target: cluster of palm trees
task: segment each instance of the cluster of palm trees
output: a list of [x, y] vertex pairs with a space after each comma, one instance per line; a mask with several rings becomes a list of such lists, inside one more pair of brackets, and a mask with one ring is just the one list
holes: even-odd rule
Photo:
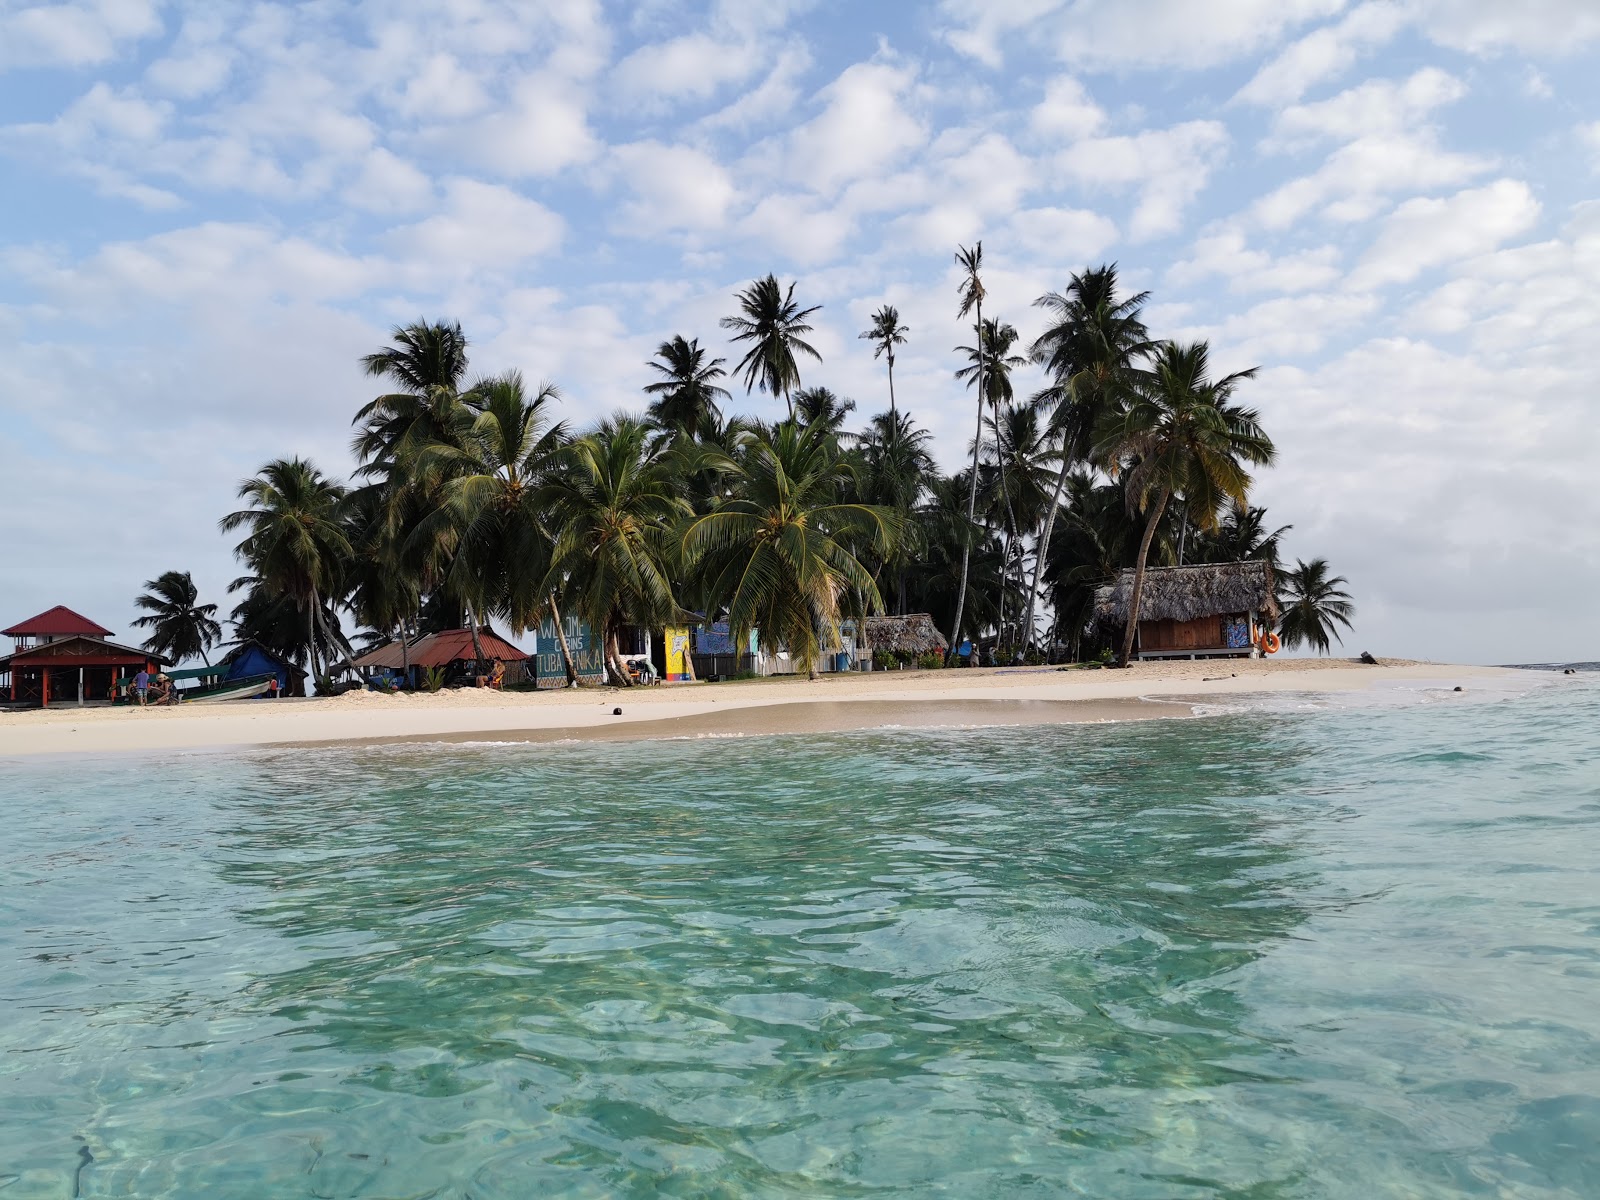
[[[855, 403], [801, 378], [823, 359], [807, 339], [815, 312], [771, 274], [737, 293], [737, 311], [720, 322], [742, 355], [731, 373], [747, 390], [785, 401], [775, 422], [728, 413], [727, 361], [695, 338], [671, 337], [651, 359], [642, 415], [617, 414], [579, 431], [555, 420], [556, 387], [530, 387], [516, 371], [468, 382], [468, 339], [454, 322], [419, 323], [393, 330], [392, 344], [364, 358], [366, 372], [389, 387], [355, 414], [355, 478], [347, 485], [302, 459], [275, 459], [240, 487], [241, 508], [221, 520], [247, 569], [232, 618], [240, 637], [253, 637], [325, 675], [353, 656], [339, 615], [404, 646], [422, 632], [499, 618], [516, 634], [565, 612], [586, 622], [598, 637], [612, 682], [627, 685], [617, 635], [625, 626], [663, 627], [689, 618], [726, 619], [737, 638], [752, 631], [812, 670], [844, 620], [881, 612], [931, 612], [955, 648], [968, 640], [1002, 662], [1038, 654], [1082, 656], [1111, 649], [1126, 663], [1136, 622], [1114, 648], [1085, 643], [1093, 589], [1131, 566], [1136, 613], [1147, 565], [1276, 558], [1281, 534], [1250, 501], [1251, 472], [1275, 457], [1257, 413], [1235, 398], [1253, 370], [1213, 379], [1207, 346], [1153, 340], [1141, 319], [1147, 294], [1124, 295], [1114, 265], [1087, 270], [1037, 300], [1046, 328], [1026, 346], [1013, 325], [985, 310], [982, 245], [960, 248], [957, 310], [974, 331], [954, 373], [975, 395], [975, 435], [956, 474], [938, 471], [930, 437], [895, 399], [895, 352], [911, 335], [894, 306], [882, 305], [861, 335], [887, 363], [888, 408], [850, 429]], [[1324, 561], [1279, 570], [1295, 615], [1282, 628], [1287, 641], [1326, 651], [1354, 610]], [[1016, 374], [1032, 365], [1044, 385], [1019, 395]]]

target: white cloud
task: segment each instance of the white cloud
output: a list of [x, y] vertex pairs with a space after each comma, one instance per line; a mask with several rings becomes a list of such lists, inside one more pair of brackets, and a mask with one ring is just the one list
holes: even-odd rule
[[1255, 202], [1251, 210], [1256, 219], [1268, 229], [1286, 229], [1314, 211], [1331, 220], [1354, 223], [1378, 215], [1394, 193], [1427, 191], [1458, 184], [1489, 172], [1495, 163], [1487, 158], [1441, 150], [1431, 133], [1416, 135], [1398, 133], [1359, 138], [1334, 151], [1317, 171], [1282, 185]]
[[447, 184], [444, 210], [413, 225], [391, 231], [385, 239], [397, 257], [403, 257], [413, 271], [424, 279], [455, 276], [470, 272], [503, 270], [548, 253], [558, 247], [564, 232], [564, 221], [549, 209], [508, 188], [466, 179], [456, 179]]
[[1600, 121], [1595, 121], [1578, 126], [1575, 132], [1580, 143], [1590, 154], [1594, 169], [1600, 170]]
[[107, 62], [119, 52], [123, 43], [147, 37], [159, 32], [161, 24], [154, 0], [92, 0], [82, 3], [37, 4], [0, 11], [0, 70], [12, 67], [37, 67], [59, 64], [82, 66]]
[[1223, 158], [1229, 141], [1225, 126], [1215, 121], [1192, 121], [1165, 130], [1148, 130], [1137, 134], [1086, 139], [1070, 147], [1056, 159], [1065, 177], [1083, 187], [1138, 191], [1140, 200], [1129, 221], [1129, 234], [1139, 240], [1173, 233], [1181, 228], [1185, 210], [1204, 188], [1210, 175]]
[[533, 74], [517, 82], [509, 104], [475, 122], [454, 128], [438, 127], [428, 139], [438, 151], [456, 145], [463, 147], [476, 164], [496, 174], [512, 178], [549, 176], [597, 156], [601, 146], [589, 127], [583, 98], [569, 82], [553, 75]]
[[984, 0], [942, 0], [940, 11], [948, 23], [942, 35], [954, 49], [994, 68], [1004, 61], [1004, 41], [1026, 39], [1030, 45], [1048, 44], [1063, 61], [1102, 67], [1173, 65], [1201, 67], [1227, 62], [1271, 44], [1288, 31], [1308, 21], [1335, 15], [1347, 0], [1227, 0], [1201, 4], [1190, 0], [1021, 0], [1001, 5]]
[[1337, 24], [1320, 28], [1293, 43], [1260, 69], [1236, 95], [1235, 100], [1266, 106], [1273, 106], [1297, 99], [1317, 84], [1340, 74], [1355, 62], [1361, 53], [1386, 43], [1405, 26], [1405, 14], [1398, 4], [1382, 0], [1375, 0], [1358, 6]]
[[375, 147], [367, 153], [356, 178], [343, 193], [346, 202], [366, 211], [378, 213], [401, 213], [414, 212], [427, 207], [434, 197], [434, 187], [428, 176], [413, 164], [382, 147]]
[[775, 249], [790, 261], [803, 265], [812, 265], [828, 261], [837, 255], [855, 228], [854, 219], [836, 208], [797, 196], [776, 194], [765, 197], [737, 227], [737, 232], [757, 245]]
[[829, 193], [852, 180], [880, 172], [928, 140], [924, 123], [906, 110], [905, 104], [914, 85], [915, 72], [877, 61], [852, 65], [818, 94], [825, 106], [818, 116], [794, 130], [787, 142], [784, 171], [789, 179], [821, 193]]
[[1428, 269], [1490, 251], [1507, 240], [1534, 227], [1541, 209], [1530, 188], [1520, 180], [1502, 179], [1482, 188], [1464, 191], [1446, 199], [1416, 198], [1401, 205], [1388, 219], [1352, 277], [1353, 286], [1370, 287], [1409, 281]]
[[1060, 264], [1080, 264], [1101, 254], [1118, 239], [1116, 224], [1105, 216], [1089, 210], [1046, 207], [1017, 211], [1013, 217], [1005, 240], [1013, 242], [1028, 254], [1044, 262]]
[[1032, 110], [1030, 117], [1032, 128], [1043, 136], [1064, 138], [1073, 141], [1099, 133], [1106, 123], [1106, 114], [1094, 101], [1082, 84], [1072, 76], [1058, 76], [1047, 85], [1044, 97]]
[[1418, 71], [1404, 81], [1371, 80], [1323, 101], [1289, 107], [1279, 112], [1266, 145], [1274, 149], [1301, 147], [1323, 139], [1347, 141], [1376, 134], [1393, 134], [1415, 129], [1436, 109], [1459, 100], [1467, 94], [1466, 84], [1439, 68], [1428, 67]]
[[728, 171], [703, 151], [685, 146], [670, 146], [655, 142], [640, 142], [614, 148], [612, 158], [636, 197], [618, 215], [619, 228], [638, 236], [671, 230], [715, 228], [723, 223], [737, 194]]
[[753, 45], [718, 40], [703, 32], [698, 32], [640, 47], [617, 64], [613, 71], [613, 79], [623, 102], [658, 99], [706, 99], [725, 85], [746, 80], [762, 66], [761, 56]]
[[800, 99], [802, 92], [799, 81], [812, 66], [812, 57], [803, 44], [795, 43], [784, 47], [762, 82], [721, 109], [697, 122], [698, 129], [743, 131], [763, 122], [770, 121], [793, 111]]
[[1409, 0], [1408, 7], [1424, 34], [1443, 45], [1477, 54], [1489, 54], [1509, 49], [1530, 53], [1574, 54], [1600, 37], [1600, 8], [1588, 0], [1519, 0], [1515, 4], [1499, 0]]
[[1167, 272], [1167, 283], [1179, 287], [1186, 287], [1214, 277], [1227, 278], [1231, 290], [1242, 293], [1265, 291], [1296, 293], [1330, 286], [1340, 278], [1339, 255], [1335, 247], [1325, 246], [1277, 257], [1248, 246], [1243, 232], [1238, 229], [1220, 229], [1197, 239], [1188, 258], [1172, 265]]

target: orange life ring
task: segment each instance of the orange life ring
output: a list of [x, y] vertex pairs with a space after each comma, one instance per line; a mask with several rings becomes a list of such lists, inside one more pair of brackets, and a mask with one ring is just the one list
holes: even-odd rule
[[1269, 655], [1274, 654], [1281, 649], [1281, 642], [1277, 634], [1269, 630], [1263, 633], [1258, 641], [1258, 645], [1263, 654]]

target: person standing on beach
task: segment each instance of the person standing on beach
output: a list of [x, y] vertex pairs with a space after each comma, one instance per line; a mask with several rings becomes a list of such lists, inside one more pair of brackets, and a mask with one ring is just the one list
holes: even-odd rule
[[140, 706], [145, 706], [147, 702], [147, 696], [150, 679], [150, 675], [147, 669], [142, 668], [134, 677], [134, 686]]

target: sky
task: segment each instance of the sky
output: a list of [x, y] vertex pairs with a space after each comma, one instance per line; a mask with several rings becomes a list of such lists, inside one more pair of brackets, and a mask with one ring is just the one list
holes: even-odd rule
[[[991, 313], [1032, 339], [1045, 327], [1034, 301], [1086, 267], [1115, 261], [1129, 290], [1149, 290], [1147, 321], [1156, 336], [1209, 341], [1218, 371], [1261, 368], [1239, 397], [1258, 408], [1280, 455], [1254, 486], [1293, 558], [1326, 557], [1359, 606], [1346, 651], [1469, 663], [1600, 658], [1592, 599], [1600, 592], [1600, 354], [1600, 4], [1593, 0], [1023, 0], [602, 4], [579, 0], [322, 0], [293, 4], [127, 0], [0, 1], [0, 622], [63, 603], [125, 634], [142, 581], [179, 568], [226, 612], [239, 566], [217, 525], [242, 481], [270, 458], [304, 454], [338, 477], [350, 473], [350, 417], [377, 390], [357, 364], [401, 322], [455, 318], [471, 338], [474, 374], [513, 368], [558, 385], [573, 425], [641, 406], [653, 348], [680, 332], [738, 360], [716, 323], [748, 280], [772, 270], [821, 311], [804, 383], [830, 386], [870, 413], [888, 407], [883, 365], [857, 336], [880, 304], [894, 303], [912, 332], [895, 365], [898, 403], [933, 433], [947, 469], [966, 452], [973, 415], [952, 348], [972, 339], [957, 318], [955, 248], [982, 239]], [[773, 416], [776, 403], [738, 391], [736, 410]]]

